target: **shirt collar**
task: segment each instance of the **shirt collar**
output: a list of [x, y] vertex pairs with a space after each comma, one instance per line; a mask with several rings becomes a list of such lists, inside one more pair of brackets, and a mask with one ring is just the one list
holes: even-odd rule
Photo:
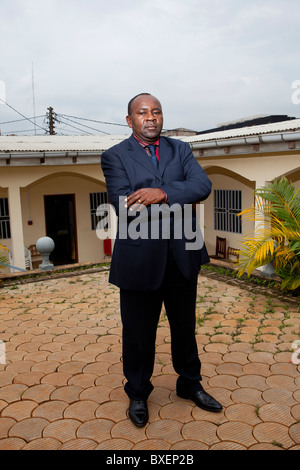
[[[140, 144], [144, 147], [147, 147], [151, 144], [146, 143], [142, 141], [138, 138], [137, 137], [134, 133], [133, 136], [139, 143]], [[151, 145], [154, 145], [159, 146], [159, 137], [158, 140]]]

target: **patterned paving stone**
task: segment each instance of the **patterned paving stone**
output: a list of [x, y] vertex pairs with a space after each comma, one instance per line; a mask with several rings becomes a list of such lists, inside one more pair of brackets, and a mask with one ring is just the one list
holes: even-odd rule
[[[118, 290], [107, 283], [107, 272], [95, 273], [19, 285], [17, 289], [2, 288], [0, 303], [0, 340], [6, 340], [6, 364], [0, 364], [0, 450], [116, 450], [120, 449], [149, 450], [267, 450], [300, 449], [300, 366], [291, 363], [291, 344], [297, 339], [300, 326], [299, 311], [292, 305], [279, 300], [273, 312], [263, 313], [268, 305], [267, 297], [257, 292], [253, 295], [238, 284], [234, 286], [204, 275], [199, 275], [197, 314], [197, 342], [202, 365], [203, 387], [225, 407], [221, 413], [210, 413], [197, 407], [192, 401], [179, 398], [175, 392], [177, 376], [171, 362], [170, 332], [168, 322], [162, 314], [157, 336], [156, 361], [152, 381], [154, 389], [149, 398], [149, 423], [142, 429], [134, 427], [127, 416], [128, 398], [123, 388], [121, 326]], [[284, 318], [287, 311], [290, 318]]]
[[248, 404], [256, 406], [265, 403], [262, 396], [262, 392], [253, 388], [241, 388], [233, 391], [231, 396], [233, 401], [236, 403], [241, 403]]
[[149, 439], [157, 439], [162, 437], [170, 443], [174, 443], [181, 439], [181, 430], [183, 425], [180, 421], [173, 419], [166, 418], [161, 420], [150, 423], [146, 430], [146, 433]]
[[185, 423], [193, 420], [192, 414], [193, 406], [186, 403], [185, 403], [175, 402], [177, 403], [173, 403], [167, 404], [161, 407], [161, 409], [159, 413], [160, 417], [164, 419], [172, 419], [172, 417], [176, 417], [176, 420], [180, 422], [181, 423]]
[[237, 450], [247, 450], [247, 447], [242, 445], [235, 442], [229, 442], [223, 441], [221, 442], [220, 442], [211, 446], [210, 449], [211, 450], [224, 450], [232, 451]]
[[253, 352], [248, 355], [248, 358], [250, 362], [268, 364], [270, 365], [274, 363], [274, 356], [272, 353], [266, 352]]
[[37, 408], [38, 404], [34, 401], [25, 400], [21, 400], [11, 404], [4, 408], [1, 413], [1, 416], [6, 417], [10, 417], [16, 420], [16, 421], [20, 421], [22, 420], [30, 417], [34, 409]]
[[202, 409], [196, 406], [194, 406], [192, 411], [192, 415], [195, 421], [207, 421], [215, 424], [218, 425], [222, 423], [227, 421], [227, 419], [224, 414], [224, 410], [223, 408], [222, 412], [217, 413], [213, 413]]
[[65, 401], [51, 400], [53, 401], [48, 401], [39, 405], [33, 410], [32, 415], [34, 417], [41, 417], [46, 419], [50, 422], [64, 418], [63, 417], [63, 412], [68, 405]]
[[17, 438], [13, 438], [9, 437], [11, 438], [4, 438], [0, 439], [0, 450], [19, 450], [23, 448], [26, 444], [26, 441], [22, 440], [24, 439]]
[[64, 419], [60, 419], [46, 425], [43, 430], [43, 437], [48, 437], [57, 439], [63, 443], [64, 442], [76, 438], [76, 433], [78, 428], [80, 427], [81, 423], [80, 421], [75, 419], [66, 418]]
[[275, 388], [270, 388], [262, 392], [262, 396], [265, 402], [270, 403], [278, 403], [287, 404], [290, 406], [297, 404], [297, 402], [293, 397], [293, 393], [290, 391], [285, 389]]
[[26, 385], [22, 384], [14, 384], [10, 385], [7, 385], [1, 388], [0, 391], [0, 400], [3, 400], [9, 403], [11, 403], [20, 400], [23, 395], [26, 391], [28, 387]]
[[252, 426], [246, 423], [242, 422], [237, 422], [234, 421], [230, 422], [221, 424], [219, 428], [217, 433], [220, 440], [225, 441], [231, 441], [241, 445], [245, 445], [247, 448], [257, 442], [254, 438], [252, 432]]
[[248, 354], [241, 352], [232, 352], [225, 354], [223, 357], [223, 361], [225, 362], [242, 364], [243, 365], [248, 363], [249, 362], [248, 358]]
[[258, 411], [256, 406], [248, 404], [234, 404], [226, 408], [225, 414], [226, 418], [230, 421], [239, 421], [247, 423], [252, 426], [261, 422], [260, 416], [258, 415]]
[[72, 439], [68, 441], [59, 447], [59, 450], [82, 450], [80, 451], [87, 450], [95, 450], [97, 446], [97, 442], [91, 439], [78, 438], [76, 439]]
[[217, 366], [216, 371], [219, 374], [227, 374], [232, 375], [238, 377], [242, 375], [244, 375], [243, 366], [240, 364], [228, 362], [227, 363], [221, 364]]
[[289, 434], [296, 444], [300, 445], [300, 424], [299, 422], [292, 425], [289, 430]]
[[[138, 428], [132, 425], [132, 423], [127, 419], [123, 419], [125, 420], [120, 421], [114, 425], [111, 429], [111, 437], [119, 439], [125, 439], [130, 440], [134, 444], [147, 439], [146, 428]], [[109, 435], [107, 438], [108, 439]]]
[[72, 418], [84, 422], [95, 418], [95, 412], [99, 405], [96, 402], [92, 401], [85, 400], [73, 403], [66, 408], [65, 409], [62, 415], [66, 418]]
[[297, 386], [295, 383], [294, 378], [286, 375], [275, 375], [275, 374], [270, 376], [266, 379], [266, 383], [269, 387], [276, 388], [284, 388], [287, 390], [293, 391], [297, 390]]
[[299, 389], [295, 391], [293, 395], [294, 399], [299, 403], [300, 403], [300, 391]]
[[17, 421], [15, 419], [7, 417], [1, 417], [0, 420], [0, 439], [6, 438], [10, 429], [11, 428], [15, 425]]
[[274, 444], [264, 443], [255, 444], [248, 449], [249, 450], [253, 450], [257, 451], [261, 450], [266, 451], [270, 450], [273, 451], [280, 450], [284, 450], [281, 444], [275, 442]]
[[39, 451], [48, 450], [56, 450], [60, 448], [61, 446], [61, 442], [53, 438], [39, 438], [33, 440], [22, 447], [22, 450], [41, 450]]
[[222, 387], [229, 390], [234, 390], [238, 387], [237, 382], [237, 378], [233, 376], [229, 375], [218, 375], [213, 377], [208, 380], [208, 383], [210, 387]]
[[271, 369], [272, 374], [277, 375], [286, 375], [294, 378], [299, 377], [299, 373], [295, 364], [285, 363], [277, 363], [272, 365], [270, 369]]
[[60, 400], [64, 401], [68, 403], [71, 403], [79, 400], [79, 396], [83, 389], [81, 387], [73, 385], [69, 385], [65, 386], [62, 386], [58, 388], [54, 389], [54, 390], [51, 394], [51, 400]]
[[298, 405], [294, 405], [296, 406], [291, 407], [291, 412], [292, 416], [296, 419], [294, 420], [300, 421], [300, 404]]
[[209, 446], [213, 445], [215, 443], [220, 441], [217, 435], [217, 430], [218, 428], [216, 424], [210, 422], [204, 421], [196, 421], [198, 422], [193, 421], [184, 425], [182, 429], [182, 436], [186, 439], [193, 440], [197, 435], [197, 440]]
[[98, 443], [109, 438], [111, 435], [111, 430], [114, 425], [113, 421], [106, 419], [93, 419], [86, 422], [80, 425], [77, 432], [77, 436], [81, 438], [86, 438], [94, 440]]
[[260, 419], [265, 422], [275, 422], [283, 424], [287, 426], [290, 426], [295, 423], [295, 420], [291, 414], [290, 406], [276, 403], [278, 404], [268, 404], [260, 406], [258, 414]]
[[42, 437], [43, 430], [48, 423], [47, 419], [39, 418], [25, 418], [14, 425], [10, 429], [7, 436], [13, 437], [17, 437], [26, 440], [27, 442], [38, 438]]
[[237, 379], [237, 384], [242, 388], [253, 388], [261, 391], [265, 390], [269, 387], [266, 382], [266, 378], [262, 376], [258, 375], [243, 375]]
[[289, 428], [279, 423], [269, 422], [264, 423], [257, 424], [253, 429], [253, 434], [258, 442], [275, 443], [275, 442], [280, 445], [284, 448], [287, 449], [296, 443], [290, 438], [289, 432]]
[[171, 444], [167, 441], [163, 439], [148, 439], [138, 443], [131, 448], [134, 450], [145, 450], [149, 451], [152, 450], [167, 450], [172, 449]]
[[19, 374], [17, 372], [5, 370], [0, 370], [0, 387], [1, 387], [12, 384], [13, 383], [13, 379]]
[[170, 447], [170, 450], [174, 451], [179, 450], [183, 450], [187, 451], [192, 450], [198, 451], [199, 450], [208, 450], [209, 448], [208, 446], [203, 443], [196, 440], [192, 440], [186, 439], [188, 440], [180, 441]]

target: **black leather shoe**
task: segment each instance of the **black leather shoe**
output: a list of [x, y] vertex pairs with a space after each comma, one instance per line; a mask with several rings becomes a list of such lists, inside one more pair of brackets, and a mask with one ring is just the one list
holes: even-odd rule
[[148, 412], [147, 402], [143, 400], [144, 401], [134, 400], [130, 400], [129, 410], [128, 414], [130, 419], [132, 423], [139, 427], [142, 427], [146, 425], [148, 421], [149, 417]]
[[222, 411], [222, 405], [206, 392], [204, 390], [200, 390], [193, 393], [186, 395], [182, 395], [178, 393], [177, 393], [179, 397], [183, 398], [190, 399], [199, 407], [205, 410], [213, 412], [218, 412]]

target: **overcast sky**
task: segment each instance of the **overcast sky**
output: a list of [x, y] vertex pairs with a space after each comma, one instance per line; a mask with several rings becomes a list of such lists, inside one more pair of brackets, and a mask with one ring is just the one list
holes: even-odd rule
[[[261, 114], [283, 114], [300, 117], [300, 104], [292, 104], [292, 83], [300, 78], [300, 0], [294, 0], [42, 0], [0, 0], [0, 98], [27, 117], [45, 115], [50, 105], [60, 114], [121, 124], [125, 124], [127, 104], [132, 96], [145, 91], [153, 94], [162, 102], [164, 113], [164, 128], [183, 127], [202, 131], [224, 122]], [[107, 133], [121, 134], [130, 132], [128, 128], [80, 121]], [[0, 103], [0, 123], [22, 118], [6, 105]], [[32, 123], [24, 122], [0, 126], [2, 133], [33, 128]], [[58, 133], [83, 133], [60, 123], [57, 127]], [[33, 102], [32, 65], [33, 63], [35, 108]], [[37, 123], [43, 126], [43, 119], [37, 119]], [[37, 133], [44, 133], [38, 127]], [[84, 128], [91, 133], [98, 132]], [[74, 122], [67, 122], [78, 127]]]

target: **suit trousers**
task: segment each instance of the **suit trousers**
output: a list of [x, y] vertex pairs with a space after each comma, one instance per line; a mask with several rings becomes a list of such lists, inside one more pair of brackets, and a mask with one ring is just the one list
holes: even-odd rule
[[125, 390], [130, 399], [139, 400], [146, 400], [153, 389], [151, 378], [154, 370], [156, 333], [163, 303], [165, 308], [170, 327], [172, 360], [174, 369], [178, 375], [176, 387], [177, 392], [183, 394], [192, 393], [203, 388], [200, 386], [201, 376], [200, 371], [201, 367], [195, 335], [195, 310], [197, 290], [197, 279], [190, 281], [185, 278], [180, 271], [172, 254], [169, 249], [166, 269], [162, 285], [156, 291], [135, 291], [120, 289], [120, 297], [121, 313], [123, 328], [123, 368], [126, 379]]

